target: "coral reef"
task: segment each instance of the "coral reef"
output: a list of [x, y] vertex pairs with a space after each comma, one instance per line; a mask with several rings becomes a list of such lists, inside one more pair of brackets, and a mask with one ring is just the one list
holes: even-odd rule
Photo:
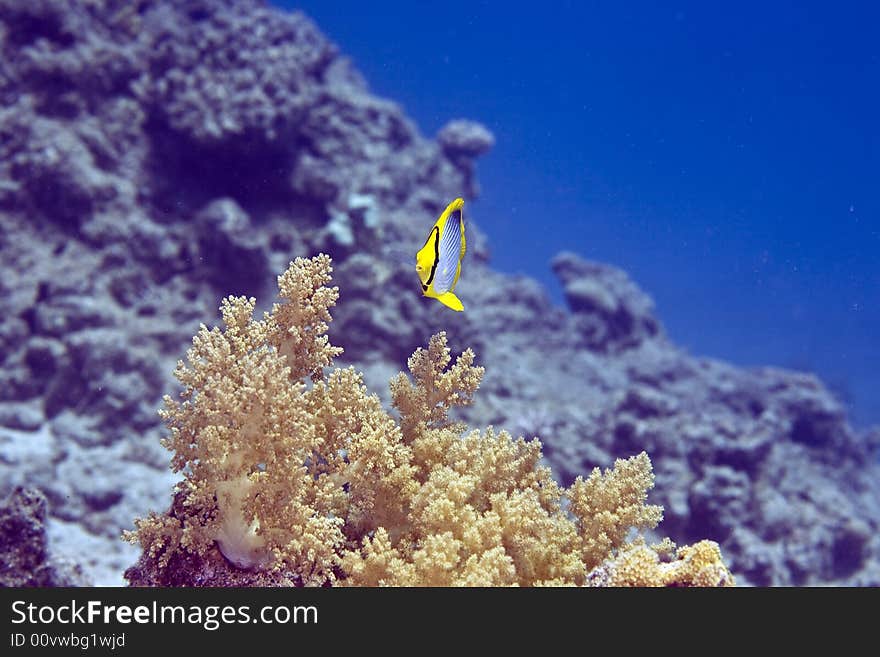
[[[472, 431], [448, 418], [451, 408], [469, 405], [484, 373], [469, 349], [452, 361], [444, 332], [432, 336], [427, 349], [418, 349], [407, 362], [412, 378], [402, 373], [390, 382], [399, 424], [383, 409], [378, 396], [368, 394], [354, 368], [325, 370], [342, 350], [331, 345], [325, 333], [339, 290], [329, 287], [330, 258], [322, 254], [311, 260], [298, 258], [278, 280], [282, 301], [256, 321], [254, 298], [226, 297], [221, 308], [224, 329], [202, 327], [175, 373], [183, 388], [180, 402], [166, 396], [163, 416], [171, 432], [164, 445], [173, 451], [172, 469], [183, 474], [170, 512], [141, 519], [125, 538], [142, 546], [143, 556], [126, 575], [133, 585], [253, 584], [455, 586], [545, 585], [584, 584], [589, 571], [611, 557], [617, 560], [590, 583], [710, 585], [733, 582], [714, 543], [680, 549], [672, 566], [656, 566], [648, 549], [626, 543], [631, 530], [655, 528], [663, 510], [645, 502], [653, 481], [650, 461], [644, 452], [561, 489], [541, 461], [540, 442], [512, 439], [506, 432]], [[236, 569], [221, 566], [217, 551]]]
[[708, 538], [719, 544], [740, 584], [880, 584], [880, 431], [851, 428], [844, 408], [821, 382], [808, 374], [765, 368], [744, 369], [687, 354], [666, 337], [649, 296], [622, 271], [566, 253], [553, 263], [570, 306], [556, 307], [535, 280], [494, 272], [478, 216], [468, 215], [467, 273], [458, 284], [469, 310], [457, 318], [423, 303], [411, 262], [429, 222], [457, 195], [470, 199], [478, 191], [475, 163], [495, 139], [485, 127], [454, 117], [433, 139], [423, 136], [395, 103], [374, 96], [349, 60], [302, 14], [277, 11], [256, 0], [0, 1], [0, 296], [0, 495], [22, 485], [39, 488], [48, 499], [49, 550], [75, 557], [97, 584], [118, 584], [138, 551], [117, 539], [120, 532], [149, 508], [165, 508], [175, 479], [168, 470], [156, 406], [173, 385], [173, 365], [202, 322], [212, 323], [221, 294], [267, 297], [273, 272], [283, 271], [294, 254], [332, 253], [335, 282], [343, 288], [329, 336], [347, 347], [336, 363], [356, 366], [386, 407], [392, 400], [386, 383], [427, 337], [443, 330], [456, 353], [472, 346], [488, 369], [472, 406], [452, 408], [450, 418], [542, 439], [544, 461], [562, 484], [643, 450], [651, 455], [657, 486], [652, 499], [664, 507], [664, 531], [681, 544]]

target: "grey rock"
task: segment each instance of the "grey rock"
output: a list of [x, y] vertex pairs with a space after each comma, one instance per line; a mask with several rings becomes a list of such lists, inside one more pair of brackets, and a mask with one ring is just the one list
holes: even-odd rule
[[45, 420], [42, 410], [39, 406], [33, 403], [27, 404], [0, 403], [0, 426], [27, 431], [34, 431], [40, 428]]
[[[23, 344], [27, 339], [29, 332], [28, 323], [23, 319], [13, 315], [0, 320], [0, 363], [5, 362], [9, 355], [16, 352]], [[4, 298], [8, 298], [4, 290]]]
[[11, 587], [84, 586], [91, 585], [79, 566], [51, 554], [46, 529], [48, 512], [46, 499], [39, 490], [18, 487], [0, 506], [0, 586]]
[[215, 288], [226, 294], [257, 296], [267, 287], [266, 282], [271, 278], [267, 269], [267, 261], [262, 244], [256, 238], [250, 217], [232, 198], [215, 199], [197, 213], [195, 218], [199, 235], [199, 252], [201, 261], [211, 274], [211, 281]]
[[39, 485], [40, 489], [45, 491], [45, 486], [54, 479], [55, 466], [64, 456], [64, 445], [59, 445], [52, 433], [44, 428], [34, 432], [6, 429], [0, 429], [0, 495], [5, 496], [9, 494], [17, 487], [35, 487]]
[[495, 143], [494, 137], [490, 131], [483, 125], [473, 121], [459, 119], [447, 123], [440, 131], [437, 136], [438, 143], [446, 156], [465, 176], [465, 188], [468, 196], [478, 196], [479, 188], [475, 179], [473, 162], [475, 158], [489, 151]]
[[321, 249], [334, 254], [335, 262], [341, 263], [354, 253], [361, 252], [375, 253], [381, 249], [382, 227], [375, 198], [371, 195], [361, 194], [350, 194], [344, 211], [333, 210], [327, 223], [316, 239], [316, 243]]
[[138, 92], [143, 103], [175, 132], [197, 142], [229, 142], [241, 139], [241, 148], [247, 147], [243, 139], [254, 138], [266, 143], [292, 137], [307, 108], [315, 103], [316, 83], [336, 54], [336, 50], [302, 14], [283, 14], [253, 2], [239, 0], [223, 3], [177, 1], [153, 4], [143, 20], [143, 26], [149, 35], [148, 67], [152, 75], [139, 79]]
[[77, 522], [68, 522], [51, 515], [47, 527], [50, 549], [60, 559], [76, 563], [94, 586], [122, 586], [127, 585], [122, 575], [125, 569], [137, 560], [139, 552], [134, 547], [120, 541], [118, 536], [110, 537], [95, 535]]
[[494, 136], [486, 127], [479, 123], [464, 119], [449, 121], [437, 134], [437, 140], [444, 152], [451, 157], [461, 157], [474, 158], [486, 153], [494, 146], [495, 140]]
[[608, 265], [586, 261], [569, 252], [563, 252], [554, 257], [552, 267], [563, 286], [566, 301], [574, 316], [577, 329], [586, 347], [598, 350], [617, 350], [631, 347], [646, 339], [660, 335], [663, 330], [654, 316], [654, 302], [633, 284], [624, 272]]

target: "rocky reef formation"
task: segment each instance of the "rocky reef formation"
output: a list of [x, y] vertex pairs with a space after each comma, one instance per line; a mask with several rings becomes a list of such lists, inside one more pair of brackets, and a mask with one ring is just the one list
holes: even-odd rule
[[51, 553], [46, 527], [49, 503], [39, 490], [17, 487], [0, 506], [0, 586], [12, 587], [88, 586], [90, 582], [83, 574], [79, 565], [56, 557]]
[[429, 335], [445, 329], [454, 352], [472, 346], [488, 370], [478, 400], [461, 415], [473, 425], [504, 427], [516, 435], [541, 437], [547, 461], [566, 484], [597, 467], [647, 450], [658, 482], [651, 501], [665, 506], [664, 532], [683, 544], [707, 537], [718, 542], [740, 584], [880, 584], [880, 471], [875, 460], [880, 430], [858, 433], [849, 426], [842, 407], [814, 376], [772, 369], [745, 370], [685, 353], [667, 339], [649, 298], [620, 270], [563, 253], [552, 264], [565, 290], [568, 309], [556, 308], [536, 281], [498, 274], [489, 267], [486, 240], [468, 212], [469, 250], [459, 288], [468, 311], [454, 314], [421, 298], [410, 260], [401, 263], [400, 250], [413, 253], [449, 199], [477, 194], [475, 159], [493, 145], [493, 135], [476, 123], [454, 119], [432, 140], [423, 136], [394, 103], [375, 97], [349, 61], [301, 13], [286, 14], [251, 0], [0, 1], [0, 290], [6, 311], [0, 315], [0, 488], [4, 494], [21, 484], [39, 488], [49, 500], [51, 549], [77, 559], [97, 583], [117, 583], [138, 554], [118, 536], [149, 509], [167, 508], [172, 481], [157, 411], [162, 393], [173, 389], [172, 370], [201, 322], [213, 323], [219, 299], [229, 293], [271, 298], [275, 275], [295, 257], [330, 252], [341, 296], [330, 335], [347, 349], [343, 357], [363, 370], [368, 387], [379, 392]]

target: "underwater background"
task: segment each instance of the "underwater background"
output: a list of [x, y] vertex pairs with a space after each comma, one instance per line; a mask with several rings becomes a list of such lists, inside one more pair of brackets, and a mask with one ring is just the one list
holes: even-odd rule
[[741, 365], [774, 365], [819, 373], [849, 407], [852, 420], [862, 425], [879, 422], [880, 320], [880, 87], [880, 7], [871, 2], [744, 2], [726, 6], [696, 2], [552, 2], [538, 9], [533, 4], [480, 2], [409, 3], [307, 2], [277, 1], [276, 5], [305, 10], [354, 60], [376, 93], [395, 99], [426, 134], [434, 134], [453, 116], [479, 119], [496, 135], [496, 145], [480, 162], [480, 197], [470, 206], [491, 240], [492, 265], [503, 271], [524, 273], [544, 283], [558, 302], [562, 294], [548, 264], [555, 252], [567, 248], [623, 268], [650, 290], [671, 338], [694, 353], [724, 358]]
[[[428, 5], [331, 3], [272, 4], [256, 0], [0, 1], [0, 389], [0, 497], [25, 487], [0, 506], [0, 561], [12, 565], [2, 583], [120, 585], [139, 552], [119, 539], [135, 518], [168, 508], [174, 483], [157, 408], [179, 389], [171, 374], [201, 325], [218, 325], [220, 300], [229, 294], [255, 296], [258, 311], [271, 307], [278, 276], [293, 258], [328, 253], [340, 294], [328, 335], [387, 405], [389, 380], [436, 331], [446, 331], [453, 353], [472, 347], [486, 375], [462, 421], [542, 441], [544, 458], [562, 485], [645, 450], [657, 480], [649, 500], [665, 508], [660, 531], [680, 543], [716, 540], [738, 583], [758, 585], [880, 585], [880, 404], [875, 383], [878, 360], [877, 40], [871, 36], [877, 12], [863, 5], [739, 5], [734, 13], [715, 13], [695, 3], [671, 6], [553, 3], [539, 9], [490, 3]], [[466, 309], [459, 314], [420, 294], [413, 258], [443, 208], [463, 196], [468, 248], [456, 292]]]

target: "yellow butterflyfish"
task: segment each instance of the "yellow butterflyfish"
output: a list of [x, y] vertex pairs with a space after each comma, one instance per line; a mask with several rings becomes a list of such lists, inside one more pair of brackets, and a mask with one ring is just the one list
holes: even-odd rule
[[458, 197], [448, 205], [432, 228], [424, 245], [416, 254], [416, 269], [421, 282], [423, 295], [437, 300], [456, 311], [463, 311], [463, 304], [453, 292], [461, 273], [461, 262], [466, 252], [465, 228], [462, 211], [464, 200]]

